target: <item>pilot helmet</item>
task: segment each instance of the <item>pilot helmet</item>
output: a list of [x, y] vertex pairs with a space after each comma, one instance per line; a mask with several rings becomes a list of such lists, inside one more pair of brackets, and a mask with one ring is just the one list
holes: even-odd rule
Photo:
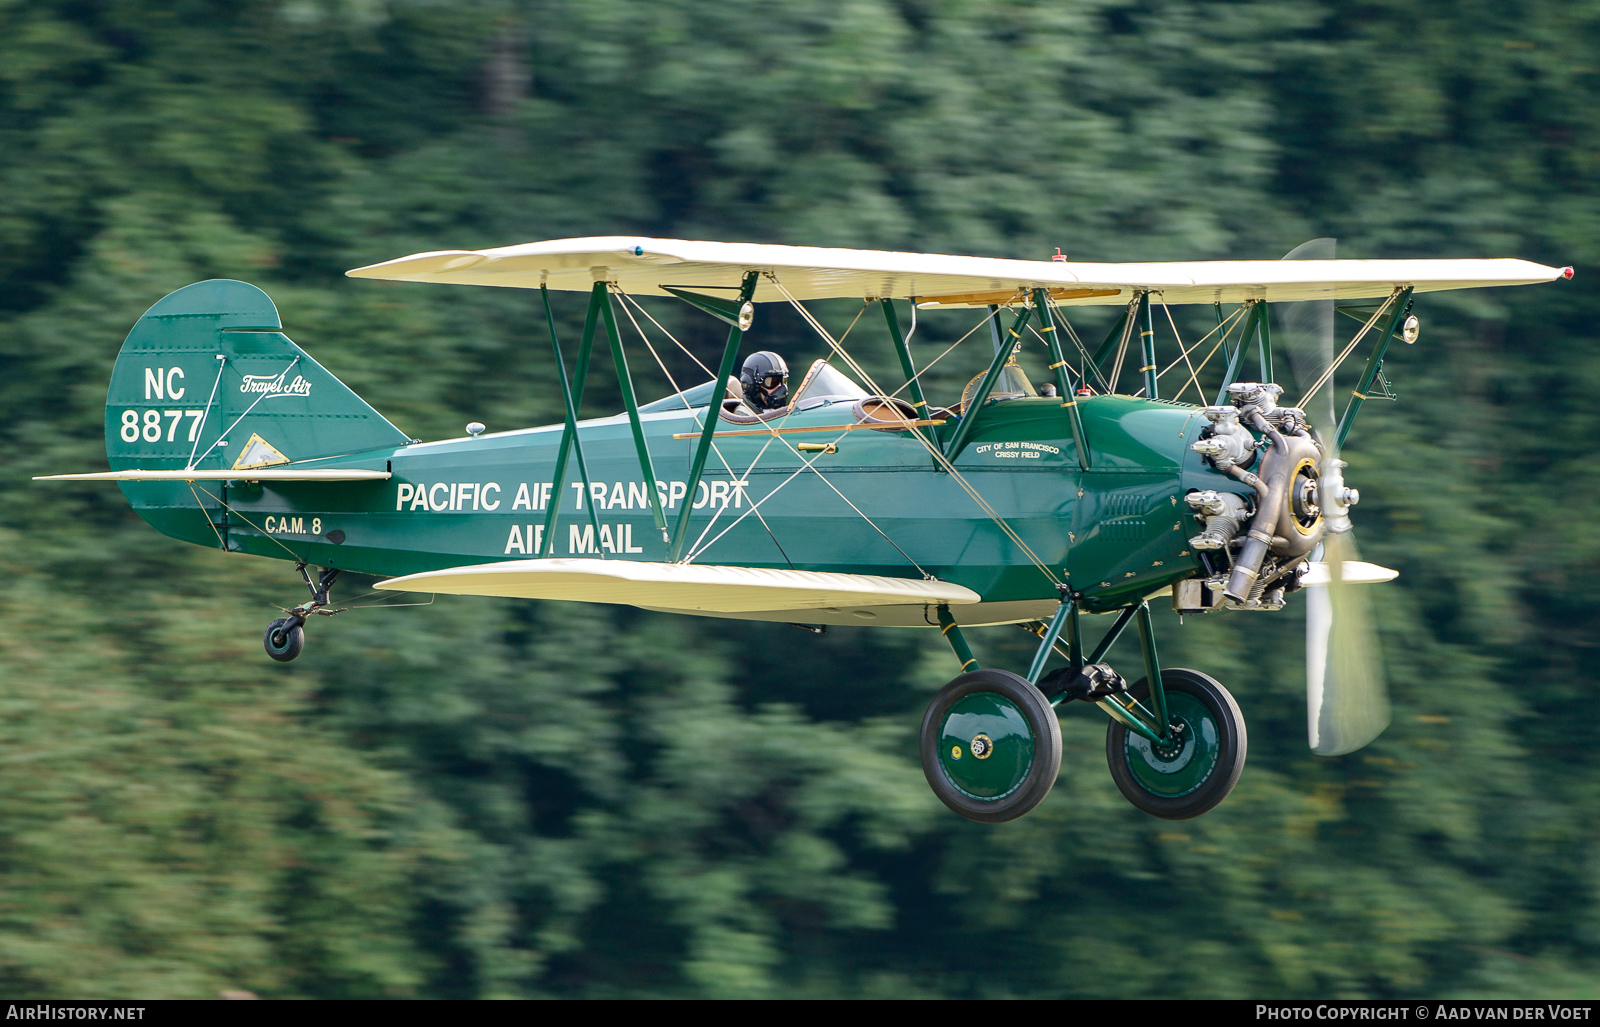
[[747, 402], [763, 409], [775, 409], [785, 405], [788, 397], [787, 381], [790, 372], [782, 357], [772, 351], [759, 351], [747, 357], [742, 366], [740, 379]]

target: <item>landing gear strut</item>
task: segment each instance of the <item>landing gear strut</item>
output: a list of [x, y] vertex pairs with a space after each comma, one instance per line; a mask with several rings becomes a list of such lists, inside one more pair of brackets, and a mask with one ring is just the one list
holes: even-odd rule
[[[1244, 719], [1231, 695], [1216, 680], [1193, 670], [1160, 668], [1148, 606], [1142, 600], [1125, 608], [1093, 651], [1086, 655], [1080, 638], [1076, 600], [1063, 588], [1061, 605], [1052, 621], [1028, 627], [1041, 641], [1027, 676], [979, 668], [946, 607], [939, 610], [943, 632], [962, 663], [963, 674], [945, 686], [929, 706], [921, 731], [922, 764], [934, 793], [955, 812], [969, 819], [992, 823], [1018, 818], [1042, 801], [1054, 784], [1061, 758], [1061, 739], [1055, 711], [1074, 699], [1099, 705], [1108, 714], [1107, 757], [1113, 779], [1124, 796], [1143, 812], [1165, 819], [1186, 819], [1208, 811], [1226, 799], [1242, 772], [1247, 746]], [[1132, 685], [1102, 660], [1123, 630], [1133, 620], [1137, 625], [1146, 677]], [[1065, 657], [1069, 666], [1046, 674], [1042, 673], [1052, 651]]]
[[264, 633], [263, 644], [267, 655], [277, 662], [288, 662], [294, 660], [304, 648], [304, 625], [308, 617], [318, 613], [329, 604], [329, 590], [341, 571], [336, 568], [322, 569], [314, 581], [305, 562], [298, 562], [296, 567], [311, 594], [312, 599], [286, 612], [290, 616], [273, 620]]

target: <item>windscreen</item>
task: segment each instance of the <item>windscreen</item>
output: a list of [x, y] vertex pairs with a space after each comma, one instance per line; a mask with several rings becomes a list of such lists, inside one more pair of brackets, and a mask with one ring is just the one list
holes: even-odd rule
[[814, 363], [793, 402], [797, 404], [802, 400], [812, 400], [826, 397], [836, 399], [858, 399], [869, 395], [866, 391], [844, 374], [825, 362], [820, 360]]

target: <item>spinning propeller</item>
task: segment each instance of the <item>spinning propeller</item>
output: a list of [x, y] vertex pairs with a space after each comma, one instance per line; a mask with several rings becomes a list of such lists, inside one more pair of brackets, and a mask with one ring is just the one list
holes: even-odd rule
[[[1360, 496], [1345, 486], [1338, 449], [1334, 383], [1331, 376], [1302, 404], [1324, 452], [1319, 477], [1317, 500], [1329, 529], [1313, 556], [1314, 564], [1306, 579], [1306, 645], [1307, 723], [1310, 749], [1318, 755], [1333, 756], [1358, 750], [1376, 738], [1390, 724], [1391, 714], [1379, 647], [1368, 599], [1361, 584], [1392, 579], [1396, 572], [1360, 561], [1348, 510]], [[1335, 292], [1330, 282], [1324, 298], [1281, 305], [1281, 334], [1296, 380], [1305, 387], [1322, 380], [1334, 360]], [[1284, 260], [1333, 260], [1337, 240], [1322, 237], [1303, 244], [1284, 256]]]

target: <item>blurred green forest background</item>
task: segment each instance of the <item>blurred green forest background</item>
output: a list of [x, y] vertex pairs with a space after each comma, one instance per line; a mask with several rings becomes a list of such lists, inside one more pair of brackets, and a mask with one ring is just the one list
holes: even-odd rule
[[[1600, 313], [1600, 5], [1592, 0], [499, 0], [0, 0], [0, 989], [42, 996], [624, 996], [1595, 996], [1600, 990], [1600, 749], [1582, 717], [1600, 675], [1596, 315]], [[138, 314], [167, 291], [204, 277], [241, 277], [270, 291], [293, 338], [414, 437], [545, 423], [560, 415], [534, 295], [347, 281], [342, 270], [415, 251], [613, 233], [705, 238], [1095, 260], [1276, 257], [1310, 236], [1338, 236], [1341, 257], [1513, 256], [1579, 268], [1573, 283], [1421, 298], [1422, 341], [1390, 352], [1398, 404], [1368, 404], [1347, 451], [1365, 554], [1403, 573], [1375, 593], [1395, 700], [1394, 726], [1366, 751], [1314, 760], [1304, 746], [1302, 612], [1160, 619], [1165, 662], [1209, 671], [1235, 692], [1251, 725], [1250, 763], [1229, 802], [1196, 822], [1160, 823], [1123, 802], [1107, 775], [1099, 711], [1067, 710], [1061, 782], [1036, 813], [1000, 827], [967, 823], [939, 806], [920, 776], [913, 735], [926, 699], [958, 669], [934, 633], [801, 630], [601, 608], [469, 599], [319, 620], [298, 663], [272, 665], [258, 639], [275, 606], [304, 598], [290, 566], [179, 545], [141, 524], [110, 486], [35, 485], [29, 475], [103, 468], [102, 406], [113, 355]], [[819, 347], [792, 315], [764, 308], [751, 342], [808, 362]], [[651, 309], [704, 354], [720, 343], [715, 321], [656, 300]], [[987, 663], [1025, 664], [1027, 637], [1001, 627], [970, 633]], [[947, 360], [929, 398], [947, 403], [985, 358], [969, 346]], [[915, 347], [923, 360], [966, 328], [947, 315], [924, 317]], [[891, 353], [863, 331], [857, 353], [885, 369]], [[620, 408], [604, 373], [586, 412]], [[837, 332], [855, 306], [818, 307]], [[582, 301], [557, 297], [569, 332]]]

